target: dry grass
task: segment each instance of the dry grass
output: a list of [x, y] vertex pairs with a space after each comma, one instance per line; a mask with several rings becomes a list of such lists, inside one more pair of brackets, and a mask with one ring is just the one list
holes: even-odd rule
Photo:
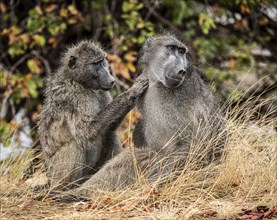
[[0, 185], [1, 205], [0, 219], [122, 219], [238, 219], [242, 209], [253, 209], [261, 205], [271, 207], [277, 207], [277, 148], [277, 136], [273, 119], [269, 116], [277, 109], [272, 108], [266, 115], [257, 119], [253, 118], [260, 107], [273, 101], [268, 99], [257, 105], [253, 106], [253, 99], [229, 111], [227, 129], [229, 136], [221, 163], [217, 164], [213, 163], [206, 167], [201, 169], [186, 168], [178, 178], [160, 187], [148, 186], [127, 189], [114, 192], [104, 192], [93, 198], [91, 202], [87, 203], [82, 202], [69, 204], [58, 203], [46, 197], [40, 201], [33, 198], [39, 195], [31, 191], [32, 186], [45, 179], [43, 174], [38, 172], [32, 180], [22, 181], [22, 172], [28, 162], [27, 156], [14, 160], [6, 161], [1, 164], [1, 181]]

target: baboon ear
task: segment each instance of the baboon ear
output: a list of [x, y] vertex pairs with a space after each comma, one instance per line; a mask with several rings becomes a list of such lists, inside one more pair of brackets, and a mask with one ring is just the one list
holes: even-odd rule
[[71, 69], [75, 69], [77, 65], [77, 58], [73, 56], [71, 56], [68, 63], [68, 67]]
[[154, 38], [152, 37], [151, 37], [147, 38], [148, 39], [144, 42], [143, 46], [143, 50], [147, 50], [151, 45], [154, 40]]

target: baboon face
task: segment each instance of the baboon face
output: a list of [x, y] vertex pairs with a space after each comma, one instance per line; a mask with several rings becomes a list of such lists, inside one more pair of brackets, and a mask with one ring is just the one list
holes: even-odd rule
[[158, 79], [161, 82], [168, 88], [175, 88], [181, 85], [185, 78], [188, 64], [186, 57], [187, 47], [176, 39], [170, 36], [163, 36], [161, 37], [151, 38], [147, 40], [144, 46], [143, 45], [144, 50], [144, 54], [142, 57], [143, 61], [146, 65], [146, 68], [150, 68], [151, 73], [153, 73]]
[[70, 56], [67, 56], [68, 62], [68, 67], [72, 78], [80, 83], [84, 86], [91, 89], [96, 90], [100, 89], [106, 91], [111, 89], [114, 84], [115, 80], [111, 75], [109, 71], [109, 67], [108, 62], [106, 59], [107, 54], [98, 46], [91, 42], [85, 41], [80, 47], [76, 48], [72, 48]]

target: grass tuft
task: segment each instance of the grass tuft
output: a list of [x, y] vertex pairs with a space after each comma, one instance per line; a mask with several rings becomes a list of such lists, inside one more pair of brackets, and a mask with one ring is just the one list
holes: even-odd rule
[[[178, 177], [160, 186], [146, 184], [140, 187], [133, 187], [113, 192], [104, 192], [93, 198], [91, 202], [81, 202], [68, 204], [58, 203], [49, 199], [44, 192], [33, 192], [32, 188], [38, 184], [42, 184], [47, 180], [43, 172], [37, 172], [34, 177], [26, 181], [22, 180], [22, 173], [30, 160], [29, 156], [23, 155], [15, 159], [3, 161], [0, 167], [0, 193], [1, 208], [0, 219], [39, 219], [43, 218], [54, 219], [120, 219], [124, 218], [131, 219], [239, 219], [244, 210], [254, 210], [259, 206], [265, 206], [272, 208], [277, 207], [277, 142], [276, 123], [272, 116], [277, 110], [270, 105], [277, 97], [267, 99], [259, 103], [252, 98], [247, 101], [228, 110], [227, 123], [228, 140], [220, 163], [213, 163], [199, 169], [195, 169], [193, 158], [189, 158], [187, 165]], [[271, 106], [265, 115], [258, 115], [259, 110], [264, 106]], [[276, 213], [270, 218], [277, 218]], [[146, 182], [138, 180], [138, 182]]]

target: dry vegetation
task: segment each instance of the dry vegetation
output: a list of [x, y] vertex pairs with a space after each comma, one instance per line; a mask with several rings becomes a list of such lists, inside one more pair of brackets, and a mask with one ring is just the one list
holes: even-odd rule
[[[91, 202], [82, 202], [67, 204], [59, 203], [51, 200], [43, 193], [32, 192], [32, 187], [45, 180], [44, 173], [38, 172], [31, 180], [22, 181], [22, 172], [28, 162], [26, 155], [16, 159], [3, 162], [1, 166], [1, 183], [0, 188], [1, 200], [1, 219], [125, 219], [256, 219], [260, 216], [273, 219], [277, 217], [277, 180], [276, 176], [277, 164], [277, 135], [274, 129], [275, 124], [271, 114], [277, 110], [273, 108], [264, 115], [257, 119], [257, 111], [263, 106], [273, 102], [272, 97], [257, 105], [254, 100], [250, 100], [234, 108], [228, 112], [228, 124], [227, 128], [229, 136], [221, 163], [217, 164], [213, 163], [203, 169], [194, 169], [195, 161], [191, 160], [188, 165], [175, 180], [158, 187], [154, 184], [131, 188], [114, 192], [104, 192], [94, 196]], [[36, 199], [41, 194], [42, 198]], [[251, 212], [257, 210], [257, 206], [259, 211]]]

